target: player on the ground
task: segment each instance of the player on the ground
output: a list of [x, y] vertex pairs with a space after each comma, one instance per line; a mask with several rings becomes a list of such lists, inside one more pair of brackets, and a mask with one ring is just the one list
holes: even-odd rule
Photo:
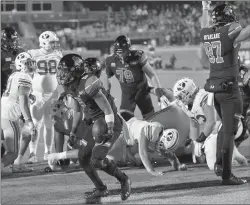
[[98, 59], [94, 58], [88, 58], [83, 61], [82, 57], [76, 54], [68, 54], [62, 58], [57, 69], [57, 79], [59, 84], [63, 85], [66, 92], [71, 93], [78, 103], [79, 107], [74, 116], [72, 129], [70, 133], [70, 141], [74, 140], [77, 129], [81, 120], [81, 116], [80, 107], [87, 107], [90, 111], [90, 116], [94, 122], [92, 129], [92, 133], [96, 143], [94, 146], [92, 144], [88, 143], [83, 144], [79, 152], [79, 161], [85, 172], [94, 184], [96, 188], [86, 197], [89, 199], [94, 199], [100, 197], [108, 196], [108, 191], [107, 187], [98, 176], [96, 168], [98, 168], [110, 175], [116, 177], [121, 184], [121, 199], [126, 200], [131, 194], [130, 180], [126, 174], [120, 171], [113, 161], [109, 160], [106, 156], [114, 143], [121, 133], [122, 129], [122, 121], [118, 115], [116, 107], [112, 96], [105, 91], [99, 78], [101, 73], [101, 65]]
[[215, 174], [222, 177], [222, 184], [235, 185], [245, 184], [247, 181], [236, 177], [231, 173], [232, 168], [231, 168], [234, 143], [234, 139], [237, 128], [239, 118], [242, 114], [242, 99], [239, 91], [238, 82], [238, 74], [239, 70], [238, 57], [238, 53], [240, 46], [240, 42], [250, 38], [250, 25], [243, 29], [240, 24], [236, 21], [236, 17], [232, 7], [226, 4], [221, 4], [215, 7], [212, 12], [212, 26], [209, 25], [209, 18], [208, 9], [211, 2], [203, 1], [203, 10], [201, 30], [200, 34], [202, 43], [210, 63], [210, 72], [209, 77], [204, 87], [206, 91], [214, 93], [214, 102], [217, 113], [221, 119], [223, 132], [219, 132], [217, 140], [219, 149], [217, 149], [217, 159], [215, 165]]
[[25, 51], [23, 50], [25, 49], [20, 48], [18, 44], [18, 35], [16, 31], [13, 28], [9, 27], [5, 27], [1, 32], [1, 96], [5, 90], [6, 89], [7, 81], [12, 72], [15, 71], [15, 59], [18, 54]]
[[36, 99], [35, 103], [32, 106], [32, 117], [37, 128], [38, 132], [37, 139], [31, 142], [29, 147], [30, 149], [30, 155], [27, 163], [34, 163], [38, 161], [36, 155], [38, 143], [40, 137], [43, 132], [45, 149], [44, 156], [44, 160], [46, 160], [49, 153], [51, 153], [54, 133], [53, 123], [49, 117], [49, 108], [52, 100], [57, 99], [58, 95], [58, 84], [56, 78], [56, 68], [62, 56], [61, 50], [60, 52], [59, 47], [59, 40], [55, 33], [51, 31], [44, 31], [39, 37], [39, 41], [40, 49], [35, 49], [26, 51], [31, 54], [33, 60], [35, 60], [37, 65], [37, 69], [34, 75], [33, 82], [33, 95], [35, 95]]
[[[35, 68], [35, 62], [31, 58], [30, 54], [23, 52], [16, 57], [15, 64], [17, 72], [12, 73], [8, 80], [7, 84], [6, 89], [1, 100], [1, 127], [4, 133], [4, 141], [6, 153], [2, 158], [1, 162], [3, 168], [9, 165], [13, 164], [12, 169], [13, 172], [28, 172], [33, 170], [28, 168], [22, 164], [22, 158], [28, 146], [30, 141], [36, 134], [36, 130], [33, 122], [31, 117], [30, 108], [29, 97], [32, 91], [32, 79]], [[19, 125], [19, 119], [22, 114], [25, 121], [21, 131]], [[19, 140], [20, 142], [20, 149], [18, 153]], [[21, 141], [20, 138], [20, 133], [21, 134]]]
[[[138, 119], [129, 113], [126, 113], [127, 119], [129, 119], [127, 122], [128, 136], [122, 136], [126, 142], [128, 147], [138, 146], [137, 152], [132, 154], [139, 153], [140, 158], [144, 166], [149, 173], [155, 176], [160, 176], [164, 174], [161, 172], [156, 172], [153, 167], [150, 161], [148, 152], [156, 152], [160, 155], [166, 157], [167, 159], [175, 170], [186, 170], [187, 168], [185, 164], [180, 164], [180, 163], [174, 152], [179, 145], [181, 141], [179, 133], [176, 129], [166, 129], [161, 123], [143, 120]], [[166, 118], [168, 117], [166, 113]], [[188, 135], [188, 129], [187, 132]]]
[[[213, 100], [208, 92], [203, 89], [201, 89], [196, 85], [192, 79], [188, 78], [182, 78], [176, 82], [173, 88], [173, 92], [175, 97], [180, 100], [189, 107], [190, 111], [195, 119], [191, 121], [190, 126], [190, 137], [193, 141], [194, 145], [194, 156], [202, 160], [203, 157], [201, 149], [203, 146], [203, 142], [206, 140], [205, 152], [206, 156], [206, 160], [209, 167], [211, 170], [211, 162], [215, 162], [215, 158], [212, 157], [216, 155], [216, 145], [212, 144], [217, 141], [218, 128], [218, 124], [221, 124], [218, 118], [213, 104]], [[239, 156], [238, 152], [235, 146], [237, 158], [242, 161], [246, 161], [244, 156]], [[236, 140], [245, 134], [245, 127], [241, 132], [235, 139]], [[193, 158], [194, 162], [197, 160]]]
[[[125, 36], [119, 36], [114, 43], [114, 53], [110, 55], [106, 58], [105, 64], [106, 72], [106, 88], [110, 93], [111, 85], [109, 80], [113, 75], [117, 78], [120, 84], [122, 93], [121, 100], [120, 112], [123, 117], [123, 111], [134, 113], [137, 104], [144, 118], [153, 113], [154, 109], [148, 88], [148, 84], [146, 76], [150, 78], [155, 88], [160, 88], [161, 86], [158, 78], [153, 69], [148, 62], [146, 54], [141, 50], [131, 50], [131, 43], [129, 38]], [[157, 95], [159, 101], [163, 101], [167, 100], [160, 91]]]

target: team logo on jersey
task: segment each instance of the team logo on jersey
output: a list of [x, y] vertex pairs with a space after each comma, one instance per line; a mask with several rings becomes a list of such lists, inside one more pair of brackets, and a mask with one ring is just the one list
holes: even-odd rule
[[8, 61], [12, 61], [11, 58], [11, 57], [7, 57], [9, 58], [5, 58], [5, 61], [10, 62]]

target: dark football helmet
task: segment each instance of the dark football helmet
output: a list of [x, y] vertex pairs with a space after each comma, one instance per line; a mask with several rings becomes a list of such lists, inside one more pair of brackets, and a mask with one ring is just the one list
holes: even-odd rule
[[233, 22], [237, 21], [236, 20], [236, 16], [234, 12], [232, 7], [228, 5], [224, 4], [222, 4], [215, 7], [212, 12], [212, 18], [213, 24], [225, 24]]
[[88, 58], [84, 60], [83, 69], [84, 70], [82, 75], [93, 74], [97, 76], [99, 78], [101, 74], [101, 65], [100, 61], [96, 58], [90, 57], [92, 58]]
[[114, 54], [118, 56], [119, 57], [124, 58], [128, 55], [131, 48], [131, 42], [129, 38], [123, 35], [122, 35], [118, 37], [117, 38], [114, 43]]
[[56, 76], [57, 80], [60, 85], [65, 85], [69, 84], [78, 79], [81, 77], [84, 71], [83, 66], [84, 61], [80, 55], [76, 54], [68, 54], [64, 56], [63, 56], [58, 65], [57, 68]]
[[1, 47], [4, 51], [5, 50], [9, 51], [16, 50], [18, 46], [18, 35], [16, 31], [14, 31], [16, 30], [10, 27], [7, 27], [5, 28], [1, 31]]

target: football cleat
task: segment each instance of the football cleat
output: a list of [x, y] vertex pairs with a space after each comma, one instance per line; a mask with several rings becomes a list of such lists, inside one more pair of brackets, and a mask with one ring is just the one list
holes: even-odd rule
[[131, 181], [129, 177], [124, 174], [125, 176], [125, 180], [121, 181], [121, 198], [123, 201], [127, 200], [128, 196], [129, 197], [131, 193]]
[[31, 164], [39, 162], [38, 161], [36, 155], [34, 153], [30, 153], [29, 158], [27, 164]]
[[31, 172], [34, 170], [31, 168], [29, 168], [23, 164], [18, 165], [14, 165], [13, 163], [12, 168], [12, 173], [24, 173]]
[[94, 188], [92, 192], [88, 193], [86, 193], [86, 199], [90, 200], [91, 199], [96, 199], [102, 197], [107, 197], [109, 193], [109, 191], [105, 185], [105, 188], [103, 189]]
[[222, 179], [222, 180], [221, 184], [224, 185], [240, 185], [248, 183], [246, 182], [248, 181], [237, 177], [232, 174], [231, 175], [229, 179]]

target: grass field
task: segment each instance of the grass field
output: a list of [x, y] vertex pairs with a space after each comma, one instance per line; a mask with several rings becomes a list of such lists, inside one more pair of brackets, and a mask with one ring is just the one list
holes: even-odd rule
[[[117, 204], [121, 203], [136, 204], [218, 204], [248, 204], [250, 201], [249, 188], [250, 183], [240, 186], [221, 186], [219, 178], [211, 171], [209, 171], [205, 164], [200, 165], [188, 163], [188, 170], [181, 172], [173, 171], [169, 164], [163, 163], [155, 163], [156, 171], [164, 171], [164, 175], [160, 177], [152, 177], [145, 169], [133, 168], [122, 168], [127, 175], [132, 179], [132, 195], [127, 201], [122, 202], [119, 195], [119, 185], [115, 179], [100, 171], [101, 177], [108, 186], [111, 195], [97, 202], [107, 204]], [[47, 166], [47, 162], [40, 162], [31, 166], [34, 168], [34, 172], [26, 174], [12, 174], [8, 168], [2, 173], [1, 188], [1, 204], [85, 204], [90, 203], [84, 199], [84, 192], [90, 191], [94, 188], [92, 184], [85, 174], [75, 165], [65, 172], [49, 173], [45, 173], [43, 169]], [[159, 72], [158, 75], [164, 87], [171, 87], [178, 78], [186, 76], [192, 77], [199, 86], [203, 86], [208, 73], [204, 72], [177, 71], [175, 72]], [[235, 167], [234, 172], [238, 176], [245, 178], [249, 181], [250, 177], [249, 167]], [[119, 106], [120, 90], [117, 81], [113, 80], [112, 94], [115, 96], [117, 105]], [[41, 136], [38, 148], [38, 157], [41, 161], [44, 152], [43, 141]], [[243, 145], [249, 154], [250, 139]], [[154, 97], [154, 103], [157, 110], [156, 100]], [[28, 152], [24, 158], [27, 159]], [[138, 109], [136, 114], [139, 116]]]

